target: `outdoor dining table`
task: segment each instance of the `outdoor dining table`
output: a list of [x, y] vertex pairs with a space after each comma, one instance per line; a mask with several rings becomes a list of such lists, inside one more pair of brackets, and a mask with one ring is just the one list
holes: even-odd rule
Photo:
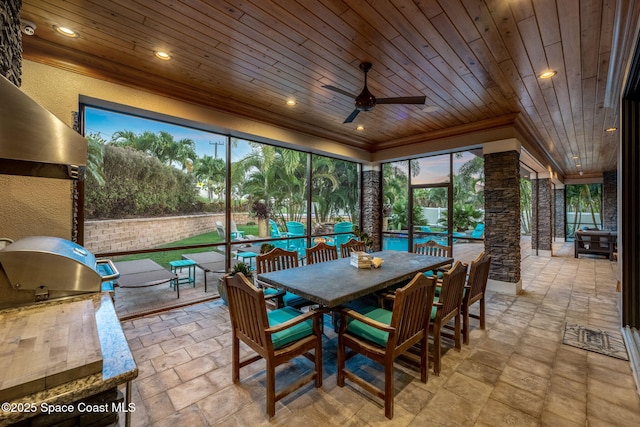
[[257, 279], [271, 286], [285, 290], [328, 308], [333, 308], [372, 293], [401, 283], [411, 279], [419, 272], [425, 272], [452, 263], [454, 258], [421, 255], [407, 252], [386, 250], [370, 254], [385, 260], [380, 268], [356, 268], [350, 264], [350, 258], [341, 258], [337, 260], [301, 266], [301, 267], [259, 274]]

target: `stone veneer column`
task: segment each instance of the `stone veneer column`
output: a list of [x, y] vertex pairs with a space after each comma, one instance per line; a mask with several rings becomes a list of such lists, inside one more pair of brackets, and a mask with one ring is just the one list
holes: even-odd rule
[[618, 172], [615, 170], [613, 171], [609, 171], [603, 172], [603, 180], [602, 191], [603, 195], [602, 218], [603, 228], [606, 230], [617, 231], [617, 220], [618, 212], [617, 208], [618, 204], [617, 199], [617, 183], [618, 181], [617, 176]]
[[8, 0], [0, 3], [0, 74], [4, 76], [18, 87], [21, 85], [22, 41], [20, 27], [20, 9], [22, 4], [22, 0]]
[[564, 242], [565, 241], [566, 225], [566, 203], [564, 185], [557, 185], [553, 191], [554, 196], [553, 199], [554, 217], [553, 215], [554, 222], [553, 231], [553, 235], [556, 240]]
[[552, 182], [550, 178], [541, 177], [538, 174], [538, 179], [531, 179], [532, 187], [532, 238], [531, 240], [532, 254], [542, 256], [552, 256], [552, 223], [553, 215], [552, 192]]
[[381, 214], [382, 210], [381, 193], [381, 169], [379, 165], [363, 165], [362, 180], [362, 201], [361, 216], [362, 230], [368, 234], [373, 240], [373, 251], [381, 250], [382, 246], [381, 229]]
[[492, 256], [492, 262], [488, 285], [488, 289], [515, 294], [519, 293], [522, 288], [521, 273], [521, 257], [520, 234], [521, 227], [520, 206], [520, 144], [515, 140], [484, 144], [485, 202], [485, 251]]

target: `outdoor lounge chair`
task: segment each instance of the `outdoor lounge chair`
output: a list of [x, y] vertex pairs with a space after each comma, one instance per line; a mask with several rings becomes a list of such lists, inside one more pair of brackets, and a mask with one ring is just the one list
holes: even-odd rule
[[[322, 338], [320, 326], [321, 313], [313, 311], [303, 313], [290, 307], [267, 312], [263, 292], [252, 284], [241, 272], [225, 279], [232, 330], [232, 381], [237, 384], [240, 380], [240, 368], [264, 358], [266, 362], [266, 411], [269, 417], [274, 417], [276, 402], [308, 383], [315, 380], [315, 387], [322, 387]], [[275, 368], [298, 356], [305, 356], [314, 363], [316, 369], [276, 392]], [[240, 340], [258, 354], [240, 361]]]
[[287, 231], [287, 235], [290, 237], [301, 237], [299, 238], [289, 240], [289, 250], [295, 250], [302, 256], [304, 252], [306, 245], [304, 237], [305, 233], [304, 225], [302, 223], [295, 221], [286, 221]]
[[[353, 223], [349, 222], [339, 222], [334, 225], [334, 233], [347, 233], [353, 231]], [[347, 241], [354, 236], [351, 234], [338, 234], [334, 236], [335, 247], [339, 248], [343, 244], [347, 242]]]
[[[349, 309], [340, 310], [340, 323], [337, 358], [338, 360], [337, 385], [343, 388], [346, 378], [373, 394], [384, 399], [385, 416], [392, 420], [394, 413], [394, 361], [401, 356], [406, 356], [419, 366], [421, 382], [426, 383], [428, 379], [428, 330], [434, 297], [435, 279], [429, 279], [418, 273], [407, 285], [397, 290], [395, 303], [391, 312], [382, 308], [370, 307], [359, 312]], [[357, 353], [361, 354], [384, 366], [384, 389], [380, 389], [346, 368], [346, 361]], [[415, 344], [419, 344], [419, 357], [415, 356], [410, 350]]]
[[[274, 220], [270, 219], [269, 222], [271, 230], [270, 234], [272, 238], [280, 239], [279, 238], [287, 237], [289, 235], [285, 232], [281, 232], [278, 227], [277, 223]], [[277, 247], [285, 249], [288, 249], [288, 241], [284, 240], [275, 240], [269, 243], [273, 244], [276, 248]]]

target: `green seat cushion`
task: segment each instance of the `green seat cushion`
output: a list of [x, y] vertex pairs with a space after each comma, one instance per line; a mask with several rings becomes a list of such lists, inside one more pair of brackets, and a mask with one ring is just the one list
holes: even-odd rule
[[444, 273], [441, 271], [437, 271], [435, 272], [431, 270], [430, 270], [423, 273], [427, 278], [430, 278], [436, 276], [436, 277], [438, 280], [442, 280], [444, 276]]
[[[285, 306], [294, 306], [305, 305], [307, 302], [307, 300], [292, 293], [286, 292], [283, 296], [283, 302]], [[278, 289], [268, 287], [264, 289], [264, 295], [270, 296], [276, 294], [278, 291]]]
[[[348, 325], [347, 330], [354, 335], [381, 346], [385, 347], [388, 340], [388, 332], [382, 331], [357, 320], [352, 320]], [[360, 313], [373, 320], [389, 325], [391, 321], [392, 312], [381, 308], [368, 307], [360, 310]]]
[[[276, 350], [288, 344], [299, 340], [305, 337], [313, 334], [313, 323], [311, 319], [295, 325], [285, 330], [276, 333], [271, 336], [273, 345]], [[280, 309], [274, 310], [267, 313], [270, 328], [271, 327], [276, 326], [301, 315], [303, 313], [291, 307], [285, 307]]]
[[[437, 312], [437, 307], [435, 304], [435, 303], [439, 301], [439, 295], [435, 296], [434, 295], [434, 305], [432, 306], [431, 313], [431, 320], [434, 320], [436, 316]], [[438, 289], [437, 287], [436, 289]]]

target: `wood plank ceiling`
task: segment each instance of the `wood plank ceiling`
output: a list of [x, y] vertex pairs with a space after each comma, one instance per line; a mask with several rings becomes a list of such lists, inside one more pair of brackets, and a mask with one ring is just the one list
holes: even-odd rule
[[[631, 0], [326, 0], [23, 0], [21, 17], [38, 25], [34, 36], [23, 36], [24, 58], [137, 87], [374, 151], [416, 141], [430, 141], [436, 136], [456, 135], [469, 129], [484, 129], [515, 122], [564, 177], [589, 176], [616, 169], [619, 132], [605, 132], [606, 128], [619, 126], [618, 95], [634, 34], [640, 1]], [[355, 95], [363, 88], [362, 60], [374, 63], [368, 75], [368, 89], [378, 97], [427, 96], [425, 105], [377, 105], [373, 111], [361, 112], [353, 123], [342, 124], [354, 108], [353, 99], [322, 87], [329, 84]], [[66, 38], [56, 33], [53, 26], [70, 27], [79, 33], [78, 38]], [[153, 57], [156, 51], [168, 52], [172, 59], [164, 62]], [[543, 81], [537, 75], [551, 69], [558, 74]], [[286, 105], [288, 98], [296, 101], [294, 108]], [[356, 124], [366, 127], [357, 132]]]

